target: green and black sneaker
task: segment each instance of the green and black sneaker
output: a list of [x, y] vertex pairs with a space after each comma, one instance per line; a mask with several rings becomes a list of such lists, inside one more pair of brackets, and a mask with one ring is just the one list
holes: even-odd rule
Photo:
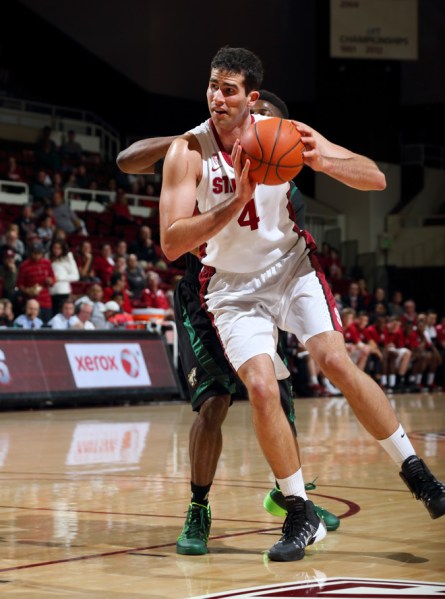
[[[286, 517], [287, 515], [286, 502], [281, 490], [275, 487], [266, 496], [263, 503], [265, 510], [272, 515], [279, 517]], [[319, 518], [324, 522], [328, 531], [334, 531], [338, 529], [340, 525], [340, 521], [339, 518], [327, 510], [314, 504], [314, 509]], [[305, 485], [306, 490], [312, 490], [316, 488], [313, 482]]]
[[207, 544], [210, 532], [211, 524], [211, 514], [210, 505], [205, 506], [193, 502], [190, 503], [184, 527], [176, 543], [176, 553], [184, 555], [202, 555], [207, 553]]

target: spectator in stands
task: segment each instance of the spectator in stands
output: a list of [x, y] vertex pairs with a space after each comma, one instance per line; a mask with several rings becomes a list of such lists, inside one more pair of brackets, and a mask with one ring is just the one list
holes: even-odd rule
[[104, 328], [105, 322], [104, 312], [103, 293], [103, 289], [101, 285], [97, 283], [93, 283], [88, 289], [86, 295], [79, 298], [75, 301], [76, 307], [82, 303], [90, 303], [93, 308], [92, 312], [91, 319], [96, 328]]
[[9, 248], [3, 252], [0, 267], [0, 277], [3, 281], [3, 296], [12, 301], [16, 301], [17, 291], [18, 268], [15, 259], [15, 252]]
[[70, 299], [66, 299], [62, 302], [60, 312], [56, 313], [51, 319], [48, 323], [48, 326], [55, 330], [64, 330], [74, 327], [72, 326], [78, 322], [74, 317], [74, 313], [75, 309], [74, 302]]
[[385, 351], [387, 363], [388, 381], [388, 392], [392, 392], [396, 390], [403, 392], [408, 390], [409, 383], [405, 377], [409, 367], [412, 353], [405, 345], [405, 339], [399, 317], [392, 316], [388, 318], [385, 328]]
[[165, 310], [165, 319], [173, 319], [173, 311], [164, 291], [160, 287], [161, 279], [158, 273], [152, 271], [148, 271], [146, 277], [146, 287], [142, 292], [140, 298], [141, 301], [145, 307]]
[[341, 317], [346, 348], [351, 359], [361, 370], [365, 371], [366, 366], [371, 350], [369, 345], [362, 341], [361, 336], [355, 321], [356, 313], [354, 309], [349, 307], [342, 310]]
[[77, 171], [74, 169], [67, 174], [66, 180], [63, 186], [63, 191], [64, 191], [70, 188], [71, 189], [75, 189], [80, 187], [77, 177]]
[[438, 368], [437, 373], [437, 383], [443, 387], [445, 387], [445, 317], [442, 317], [441, 321], [436, 325], [436, 331], [437, 335], [436, 340], [436, 346], [442, 359], [441, 363]]
[[55, 171], [52, 178], [53, 184], [53, 191], [56, 192], [60, 192], [63, 196], [64, 192], [64, 178], [61, 172], [59, 171]]
[[71, 321], [71, 328], [75, 329], [92, 330], [96, 328], [95, 324], [92, 322], [93, 306], [91, 302], [82, 302], [77, 303], [77, 301], [75, 305], [74, 315]]
[[117, 302], [113, 300], [111, 300], [105, 303], [105, 318], [107, 322], [107, 328], [125, 328], [126, 324], [133, 321], [131, 314], [123, 311]]
[[352, 308], [356, 312], [363, 310], [365, 306], [363, 297], [360, 295], [360, 291], [359, 286], [357, 282], [351, 282], [349, 286], [348, 293], [342, 297], [342, 303], [345, 308]]
[[112, 273], [114, 269], [115, 263], [112, 254], [112, 249], [110, 243], [103, 243], [100, 249], [100, 255], [98, 255], [94, 258], [93, 267], [96, 275], [99, 279], [104, 287], [109, 286], [110, 282], [110, 278]]
[[338, 281], [342, 279], [344, 274], [344, 268], [341, 262], [340, 254], [336, 248], [331, 247], [330, 252], [327, 275], [329, 280], [332, 282], [334, 281]]
[[420, 343], [424, 349], [427, 358], [426, 381], [426, 386], [430, 392], [436, 389], [435, 378], [436, 372], [442, 361], [441, 355], [431, 337], [428, 331], [428, 315], [423, 318], [418, 317], [417, 326], [417, 333]]
[[82, 189], [89, 189], [92, 181], [91, 177], [87, 172], [86, 167], [84, 164], [80, 164], [77, 168], [76, 176], [77, 182], [78, 187]]
[[139, 266], [136, 254], [130, 254], [127, 259], [127, 267], [126, 272], [127, 282], [128, 288], [132, 298], [139, 298], [141, 293], [146, 285], [146, 276], [144, 271], [141, 266]]
[[9, 299], [4, 298], [0, 299], [0, 303], [3, 307], [1, 311], [0, 324], [1, 327], [12, 327], [15, 319], [12, 302]]
[[40, 309], [39, 302], [34, 299], [28, 299], [26, 302], [25, 310], [24, 314], [19, 315], [14, 321], [14, 326], [19, 328], [30, 329], [39, 329], [43, 326], [44, 322], [39, 316]]
[[408, 321], [414, 324], [418, 323], [417, 322], [417, 318], [418, 316], [416, 310], [416, 304], [413, 299], [409, 299], [404, 302], [403, 306], [404, 312], [403, 310], [402, 321], [404, 323]]
[[127, 242], [123, 239], [122, 239], [117, 242], [113, 256], [114, 260], [116, 261], [119, 257], [123, 257], [126, 262], [128, 255], [128, 247]]
[[19, 228], [17, 224], [11, 223], [7, 228], [6, 232], [0, 243], [0, 251], [2, 254], [6, 251], [10, 249], [14, 251], [15, 257], [15, 262], [20, 263], [24, 259], [25, 255], [25, 247], [24, 243], [20, 240], [19, 235]]
[[364, 278], [360, 278], [357, 283], [359, 288], [359, 295], [362, 299], [363, 307], [363, 309], [368, 309], [370, 302], [371, 302], [372, 296], [369, 290], [368, 289], [366, 281]]
[[52, 302], [52, 313], [56, 314], [60, 312], [62, 304], [71, 295], [72, 289], [71, 283], [79, 280], [79, 272], [76, 263], [67, 243], [56, 239], [51, 242], [49, 256], [55, 277], [55, 283], [49, 290]]
[[35, 148], [35, 156], [37, 167], [40, 168], [48, 169], [52, 172], [59, 169], [61, 166], [60, 156], [55, 143], [51, 138], [52, 130], [50, 126], [45, 126], [42, 131]]
[[75, 213], [64, 201], [63, 195], [59, 192], [55, 192], [52, 197], [52, 204], [54, 217], [57, 227], [63, 229], [68, 235], [75, 234], [88, 236], [85, 226], [83, 222]]
[[403, 305], [403, 296], [401, 290], [395, 290], [392, 295], [392, 298], [388, 305], [388, 312], [390, 316], [395, 316], [402, 317], [404, 312]]
[[6, 180], [17, 183], [25, 181], [24, 173], [22, 167], [18, 165], [17, 161], [15, 156], [9, 156], [6, 174]]
[[20, 215], [15, 222], [18, 226], [19, 230], [19, 235], [22, 242], [26, 243], [28, 236], [35, 233], [37, 228], [33, 213], [32, 207], [29, 203], [22, 206]]
[[41, 241], [44, 247], [44, 251], [47, 252], [54, 235], [55, 229], [55, 225], [53, 217], [50, 214], [44, 213], [39, 222], [37, 229], [37, 234]]
[[138, 236], [134, 242], [129, 245], [129, 252], [135, 254], [137, 257], [141, 267], [145, 269], [156, 267], [160, 263], [160, 258], [154, 242], [152, 238], [152, 232], [150, 226], [142, 226], [139, 230]]
[[374, 306], [373, 310], [369, 312], [370, 317], [370, 321], [373, 325], [380, 317], [385, 317], [385, 319], [388, 315], [387, 308], [386, 304], [381, 302], [377, 302]]
[[61, 159], [77, 166], [82, 162], [83, 158], [83, 149], [80, 143], [76, 139], [76, 132], [73, 130], [69, 130], [66, 138], [60, 147], [60, 155]]
[[425, 327], [425, 333], [433, 344], [436, 345], [437, 335], [437, 323], [438, 315], [436, 310], [431, 309], [426, 312]]
[[113, 270], [113, 274], [115, 272], [121, 273], [124, 277], [126, 283], [126, 287], [128, 290], [128, 287], [126, 275], [127, 264], [126, 259], [122, 256], [117, 256], [115, 259], [115, 265]]
[[133, 216], [130, 211], [127, 200], [125, 192], [123, 189], [119, 188], [116, 193], [116, 196], [114, 202], [110, 203], [108, 207], [109, 210], [112, 215], [112, 224], [113, 230], [116, 230], [116, 227], [136, 223], [137, 221]]
[[50, 204], [54, 191], [52, 180], [44, 169], [39, 169], [36, 174], [35, 178], [30, 186], [30, 192], [33, 201], [33, 205], [37, 207], [42, 207]]
[[36, 299], [40, 307], [40, 316], [45, 323], [52, 317], [51, 297], [49, 291], [50, 287], [54, 286], [55, 278], [54, 273], [50, 261], [43, 257], [44, 246], [39, 242], [34, 242], [31, 247], [30, 257], [20, 265], [18, 274], [17, 285], [25, 302], [29, 299]]
[[91, 242], [85, 239], [80, 243], [78, 251], [75, 256], [76, 264], [77, 264], [80, 277], [80, 281], [84, 281], [99, 282], [100, 280], [95, 276], [95, 272], [93, 266], [93, 256]]
[[123, 294], [124, 299], [123, 308], [125, 312], [131, 313], [132, 309], [132, 306], [130, 298], [126, 290], [127, 284], [125, 275], [119, 272], [113, 272], [110, 278], [110, 285], [104, 288], [103, 299], [106, 302], [110, 300], [114, 293], [118, 292]]

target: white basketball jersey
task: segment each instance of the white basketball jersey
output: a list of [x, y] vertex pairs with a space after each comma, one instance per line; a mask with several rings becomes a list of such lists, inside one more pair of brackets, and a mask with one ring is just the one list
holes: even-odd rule
[[[293, 214], [289, 199], [289, 183], [275, 186], [257, 185], [254, 196], [237, 217], [233, 218], [221, 231], [207, 242], [201, 262], [220, 270], [237, 273], [253, 272], [265, 269], [289, 251], [298, 242], [299, 230], [292, 218]], [[190, 131], [197, 139], [201, 147], [202, 155], [202, 178], [197, 188], [197, 205], [200, 212], [206, 212], [234, 195], [235, 176], [230, 155], [225, 152], [212, 121], [210, 119]], [[251, 118], [258, 120], [266, 117], [255, 115]]]

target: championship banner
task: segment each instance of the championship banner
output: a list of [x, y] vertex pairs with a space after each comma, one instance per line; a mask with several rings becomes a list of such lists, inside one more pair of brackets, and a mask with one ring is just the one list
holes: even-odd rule
[[418, 9], [417, 0], [330, 0], [331, 13], [330, 18], [330, 57], [335, 58], [348, 58], [396, 60], [418, 60]]

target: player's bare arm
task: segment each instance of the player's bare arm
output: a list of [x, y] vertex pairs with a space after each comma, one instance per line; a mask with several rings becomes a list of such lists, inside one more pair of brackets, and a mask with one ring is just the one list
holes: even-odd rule
[[[230, 198], [208, 211], [201, 214], [194, 214], [196, 203], [196, 188], [200, 181], [202, 164], [200, 149], [196, 139], [193, 135], [190, 140], [180, 139], [174, 141], [167, 153], [164, 164], [163, 181], [160, 202], [160, 233], [161, 247], [166, 257], [170, 260], [175, 260], [185, 253], [190, 251], [204, 243], [219, 232], [231, 219], [238, 215], [244, 206], [252, 197], [245, 189], [245, 180], [248, 175], [248, 167], [244, 174], [244, 179], [241, 185], [241, 195], [238, 191]], [[238, 154], [238, 162], [241, 160]]]
[[344, 184], [359, 190], [367, 191], [372, 190], [384, 190], [386, 186], [385, 176], [380, 170], [374, 161], [364, 156], [354, 153], [343, 147], [332, 143], [318, 132], [302, 122], [292, 121], [300, 133], [307, 150], [303, 154], [305, 164], [314, 170], [325, 174], [339, 181]]
[[122, 172], [133, 174], [147, 174], [153, 165], [165, 156], [171, 144], [175, 139], [180, 138], [187, 139], [191, 135], [186, 133], [182, 135], [148, 138], [137, 141], [119, 153], [117, 157], [117, 165]]

